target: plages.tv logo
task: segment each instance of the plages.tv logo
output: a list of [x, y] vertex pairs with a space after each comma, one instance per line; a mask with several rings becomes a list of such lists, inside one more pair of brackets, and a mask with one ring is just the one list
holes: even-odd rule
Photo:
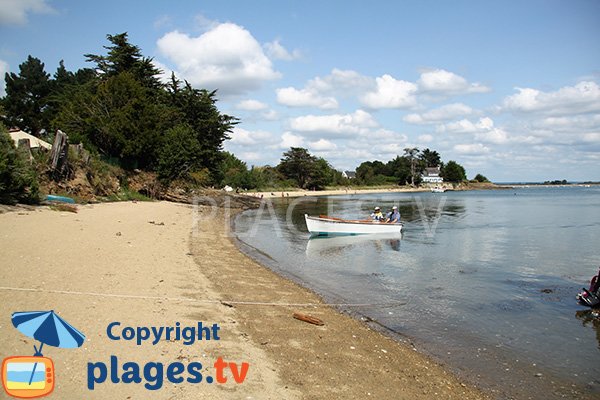
[[40, 342], [39, 348], [34, 345], [35, 352], [33, 356], [15, 356], [5, 358], [2, 363], [1, 375], [3, 388], [9, 396], [20, 398], [37, 398], [47, 396], [53, 391], [55, 386], [54, 365], [51, 359], [43, 356], [42, 349], [45, 344], [56, 347], [65, 348], [76, 348], [81, 346], [85, 340], [85, 335], [64, 320], [52, 310], [48, 311], [16, 312], [11, 317], [13, 325], [23, 334]]

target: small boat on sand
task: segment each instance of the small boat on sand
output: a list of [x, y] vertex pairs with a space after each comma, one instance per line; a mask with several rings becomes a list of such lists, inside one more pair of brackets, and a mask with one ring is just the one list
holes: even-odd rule
[[431, 188], [431, 192], [436, 193], [443, 193], [447, 190], [443, 187], [436, 187], [438, 186]]
[[388, 234], [400, 234], [402, 229], [402, 223], [387, 223], [378, 221], [366, 220], [347, 220], [326, 216], [313, 217], [305, 214], [305, 219], [308, 231], [313, 235], [347, 235], [370, 234], [379, 234], [383, 233]]

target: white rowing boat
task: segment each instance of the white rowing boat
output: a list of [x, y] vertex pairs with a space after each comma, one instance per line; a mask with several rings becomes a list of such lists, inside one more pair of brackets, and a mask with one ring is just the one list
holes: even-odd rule
[[386, 223], [377, 221], [365, 220], [347, 220], [325, 216], [313, 217], [305, 214], [305, 219], [308, 231], [314, 235], [344, 235], [367, 234], [379, 234], [383, 233], [387, 234], [394, 233], [401, 234], [402, 223]]

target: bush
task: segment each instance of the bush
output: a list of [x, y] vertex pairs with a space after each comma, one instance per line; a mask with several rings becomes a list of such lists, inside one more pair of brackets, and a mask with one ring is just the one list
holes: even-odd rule
[[485, 182], [489, 182], [488, 178], [487, 178], [481, 174], [477, 174], [474, 178], [473, 180], [477, 182], [483, 183]]
[[0, 130], [0, 203], [7, 204], [14, 204], [19, 203], [34, 204], [39, 202], [39, 184], [36, 172], [25, 155], [21, 152], [17, 150], [13, 141], [9, 134], [5, 130]]

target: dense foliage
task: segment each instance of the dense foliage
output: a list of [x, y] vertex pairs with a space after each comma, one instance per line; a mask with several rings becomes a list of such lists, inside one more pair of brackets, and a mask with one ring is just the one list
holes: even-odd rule
[[194, 173], [206, 170], [210, 176], [207, 183], [218, 183], [223, 143], [237, 122], [236, 118], [220, 113], [216, 105], [216, 93], [192, 88], [187, 82], [182, 83], [173, 76], [169, 85], [164, 85], [159, 78], [160, 71], [154, 66], [151, 59], [143, 57], [139, 48], [129, 43], [126, 33], [106, 36], [111, 45], [105, 47], [107, 55], [86, 54], [87, 60], [95, 64], [94, 69], [82, 69], [74, 73], [67, 71], [62, 61], [52, 79], [44, 70], [44, 64], [31, 56], [20, 66], [20, 74], [6, 74], [7, 95], [1, 100], [5, 110], [3, 119], [10, 126], [17, 126], [40, 137], [44, 129], [53, 131], [59, 128], [69, 134], [71, 143], [83, 143], [86, 148], [105, 158], [118, 161], [126, 169], [139, 168], [157, 172], [164, 181], [180, 178], [188, 178]]
[[[82, 143], [95, 157], [129, 170], [139, 169], [155, 172], [163, 184], [181, 180], [194, 182], [200, 185], [229, 186], [242, 189], [287, 188], [297, 187], [316, 191], [327, 186], [372, 185], [419, 185], [425, 168], [438, 168], [446, 181], [459, 182], [466, 179], [464, 168], [452, 160], [444, 165], [438, 152], [430, 149], [406, 148], [403, 153], [388, 161], [365, 161], [356, 168], [356, 179], [345, 178], [324, 159], [310, 154], [307, 149], [293, 147], [283, 154], [277, 166], [248, 166], [232, 154], [223, 151], [223, 147], [238, 119], [220, 112], [217, 106], [216, 92], [192, 87], [188, 82], [178, 80], [175, 74], [166, 84], [159, 78], [161, 73], [149, 58], [143, 56], [139, 47], [129, 43], [127, 33], [107, 35], [106, 54], [85, 54], [86, 60], [94, 66], [73, 72], [67, 70], [62, 61], [52, 76], [44, 71], [44, 63], [30, 55], [19, 67], [19, 73], [6, 73], [6, 96], [0, 100], [0, 119], [9, 126], [15, 126], [51, 141], [46, 133], [60, 129], [68, 134], [70, 143]], [[3, 143], [3, 191], [14, 191], [29, 187], [24, 192], [33, 194], [37, 188], [28, 180], [25, 166], [16, 157], [15, 149]], [[15, 175], [5, 175], [9, 164]]]
[[382, 161], [367, 161], [362, 163], [356, 170], [357, 183], [365, 185], [382, 185], [387, 184], [410, 185], [417, 185], [421, 183], [423, 173], [425, 172], [426, 168], [440, 168], [440, 174], [447, 182], [460, 182], [467, 179], [464, 168], [459, 164], [454, 161], [450, 161], [446, 164], [442, 163], [440, 154], [436, 151], [428, 149], [421, 151], [417, 148], [405, 148], [403, 156], [398, 156], [384, 164]]
[[454, 182], [460, 182], [466, 180], [466, 174], [465, 170], [461, 165], [454, 161], [450, 161], [442, 167], [441, 171], [441, 175], [445, 181]]
[[487, 177], [486, 177], [481, 174], [477, 174], [474, 178], [473, 180], [481, 183], [490, 182]]
[[39, 200], [39, 186], [35, 170], [29, 161], [28, 155], [16, 149], [13, 140], [3, 127], [0, 125], [0, 203], [5, 204], [27, 203], [28, 204], [37, 203]]

